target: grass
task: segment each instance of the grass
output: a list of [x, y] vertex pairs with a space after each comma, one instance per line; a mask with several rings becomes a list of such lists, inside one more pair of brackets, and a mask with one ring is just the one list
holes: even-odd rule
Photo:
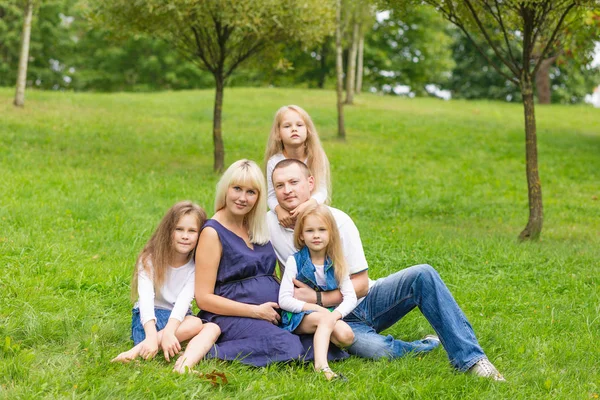
[[[523, 119], [521, 106], [501, 103], [392, 98], [363, 94], [346, 111], [347, 143], [336, 140], [335, 96], [329, 91], [266, 89], [227, 89], [225, 97], [223, 124], [227, 165], [242, 157], [261, 160], [273, 115], [282, 104], [295, 103], [305, 107], [314, 118], [333, 168], [333, 205], [351, 214], [360, 231], [373, 279], [414, 264], [429, 263], [437, 268], [470, 320], [484, 349], [510, 383], [498, 384], [453, 372], [442, 349], [423, 357], [386, 361], [347, 360], [333, 366], [351, 379], [348, 384], [326, 384], [307, 367], [296, 364], [251, 369], [238, 363], [204, 362], [198, 367], [203, 371], [225, 371], [230, 383], [216, 388], [192, 376], [174, 376], [164, 360], [113, 366], [108, 360], [129, 347], [130, 312], [129, 285], [134, 260], [166, 209], [178, 200], [193, 199], [211, 212], [217, 175], [212, 172], [212, 91], [169, 92], [153, 94], [84, 94], [28, 91], [25, 110], [12, 108], [12, 89], [0, 89], [0, 363], [0, 398], [263, 398], [409, 398], [594, 399], [600, 394], [597, 345], [600, 334], [599, 254], [600, 242], [600, 110], [587, 107], [546, 106], [537, 108], [540, 169], [545, 209], [545, 223], [541, 242], [518, 244], [516, 239], [527, 220]], [[415, 340], [433, 331], [417, 310], [387, 331], [404, 340]]]

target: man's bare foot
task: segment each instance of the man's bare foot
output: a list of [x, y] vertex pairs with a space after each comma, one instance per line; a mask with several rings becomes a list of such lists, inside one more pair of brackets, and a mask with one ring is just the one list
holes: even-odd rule
[[136, 349], [136, 346], [128, 351], [120, 353], [119, 355], [111, 360], [111, 362], [116, 362], [127, 363], [133, 360], [138, 357], [139, 353], [139, 349]]

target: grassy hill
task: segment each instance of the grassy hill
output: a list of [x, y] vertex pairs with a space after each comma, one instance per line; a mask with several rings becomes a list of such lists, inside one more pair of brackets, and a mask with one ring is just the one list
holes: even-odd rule
[[[355, 358], [334, 365], [351, 380], [348, 384], [327, 384], [307, 367], [296, 364], [254, 369], [237, 363], [203, 362], [200, 371], [224, 370], [230, 383], [216, 389], [192, 376], [175, 376], [163, 359], [121, 366], [108, 363], [112, 357], [129, 347], [130, 311], [129, 286], [134, 260], [167, 208], [180, 199], [192, 199], [211, 212], [217, 175], [212, 172], [212, 91], [169, 92], [152, 94], [85, 94], [28, 91], [25, 110], [12, 107], [13, 89], [0, 89], [0, 341], [0, 396], [7, 398], [59, 397], [122, 398], [338, 398], [597, 398], [600, 393], [597, 352], [600, 329], [600, 110], [589, 107], [546, 106], [537, 108], [540, 169], [546, 220], [540, 242], [519, 244], [515, 238], [527, 222], [523, 113], [519, 104], [393, 98], [363, 94], [346, 110], [347, 142], [336, 141], [335, 94], [328, 91], [275, 89], [226, 89], [223, 125], [227, 165], [241, 157], [261, 161], [275, 110], [285, 104], [299, 104], [312, 115], [332, 165], [334, 206], [351, 214], [360, 231], [373, 279], [414, 264], [427, 263], [436, 267], [470, 320], [483, 347], [510, 383], [496, 384], [452, 371], [442, 348], [420, 358], [408, 357], [393, 361], [367, 361]], [[415, 340], [433, 331], [417, 310], [387, 331], [403, 340]]]

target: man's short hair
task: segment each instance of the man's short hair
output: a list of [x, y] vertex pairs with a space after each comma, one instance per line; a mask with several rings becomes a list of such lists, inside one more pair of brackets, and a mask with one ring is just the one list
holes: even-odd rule
[[277, 169], [281, 169], [292, 165], [297, 165], [307, 178], [311, 176], [312, 176], [311, 172], [307, 165], [303, 162], [299, 160], [291, 158], [287, 159], [285, 159], [278, 162], [275, 166], [273, 170], [273, 174]]

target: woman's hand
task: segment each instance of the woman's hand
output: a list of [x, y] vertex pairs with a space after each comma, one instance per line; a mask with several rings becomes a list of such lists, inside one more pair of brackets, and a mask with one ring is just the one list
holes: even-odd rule
[[280, 320], [280, 316], [275, 309], [279, 309], [278, 303], [273, 302], [267, 302], [260, 305], [254, 305], [254, 318], [268, 321], [274, 324], [278, 324]]
[[295, 222], [296, 218], [292, 216], [289, 212], [278, 205], [275, 209], [275, 211], [277, 215], [279, 223], [285, 228], [288, 228], [293, 229]]
[[166, 361], [169, 362], [171, 357], [173, 357], [181, 351], [181, 346], [178, 340], [173, 332], [164, 332], [161, 341], [161, 345]]

